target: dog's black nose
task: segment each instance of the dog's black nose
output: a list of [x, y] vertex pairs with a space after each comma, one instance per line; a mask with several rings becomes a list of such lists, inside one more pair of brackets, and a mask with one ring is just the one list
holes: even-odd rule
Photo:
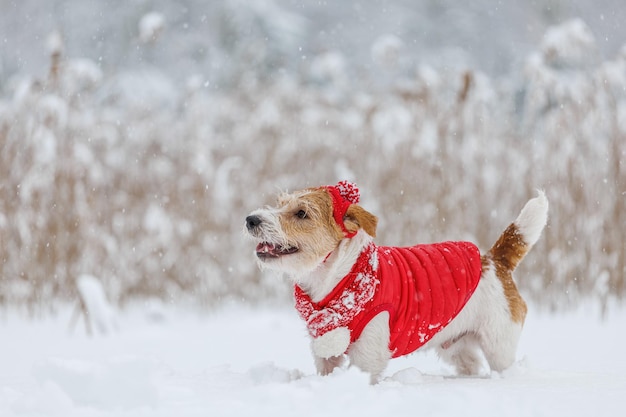
[[262, 220], [260, 216], [255, 215], [251, 215], [246, 217], [246, 225], [248, 230], [252, 230], [254, 229], [262, 223]]

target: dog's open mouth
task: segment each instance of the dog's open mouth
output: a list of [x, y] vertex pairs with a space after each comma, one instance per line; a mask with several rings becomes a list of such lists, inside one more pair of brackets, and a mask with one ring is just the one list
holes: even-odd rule
[[265, 259], [279, 258], [280, 256], [292, 254], [298, 252], [298, 248], [293, 246], [284, 246], [267, 242], [262, 242], [257, 245], [256, 250], [257, 257], [264, 260]]

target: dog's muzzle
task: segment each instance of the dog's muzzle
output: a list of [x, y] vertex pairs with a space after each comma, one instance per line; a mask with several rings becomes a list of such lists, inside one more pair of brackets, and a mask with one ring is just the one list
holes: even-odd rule
[[[296, 246], [276, 243], [264, 240], [258, 243], [256, 250], [257, 257], [261, 260], [265, 261], [267, 260], [280, 258], [281, 256], [293, 254], [299, 251]], [[261, 216], [252, 214], [246, 217], [246, 227], [250, 235], [251, 235], [259, 239], [263, 239], [263, 231], [264, 221]]]

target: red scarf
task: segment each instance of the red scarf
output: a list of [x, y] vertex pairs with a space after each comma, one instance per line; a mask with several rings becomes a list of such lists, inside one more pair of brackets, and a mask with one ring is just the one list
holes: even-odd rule
[[482, 266], [478, 248], [470, 242], [443, 242], [402, 248], [394, 247], [379, 247], [372, 243], [365, 247], [349, 274], [320, 302], [315, 303], [299, 286], [295, 286], [296, 309], [305, 321], [312, 337], [318, 337], [338, 327], [348, 327], [351, 333], [351, 343], [358, 339], [363, 329], [372, 318], [382, 311], [388, 311], [391, 334], [389, 346], [393, 357], [409, 354], [423, 345], [448, 324], [459, 313], [471, 296], [479, 282]]

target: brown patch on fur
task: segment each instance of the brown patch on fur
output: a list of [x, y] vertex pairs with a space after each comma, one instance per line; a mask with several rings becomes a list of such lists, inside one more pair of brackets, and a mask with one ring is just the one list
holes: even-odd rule
[[[300, 192], [279, 197], [278, 205], [280, 210], [280, 221], [281, 227], [288, 240], [288, 243], [301, 249], [301, 254], [309, 254], [315, 257], [323, 256], [335, 249], [338, 243], [343, 237], [343, 233], [334, 220], [333, 215], [332, 199], [326, 191], [319, 189], [307, 189]], [[305, 213], [304, 217], [300, 217], [301, 211]]]
[[361, 228], [372, 237], [376, 237], [377, 217], [364, 209], [360, 205], [353, 204], [348, 209], [344, 221], [347, 231], [354, 232]]
[[493, 246], [490, 251], [494, 260], [496, 260], [509, 270], [513, 271], [528, 251], [529, 248], [525, 241], [523, 236], [519, 231], [515, 223], [511, 223], [499, 238]]
[[[516, 225], [511, 223], [490, 250], [489, 255], [495, 267], [495, 272], [503, 287], [504, 294], [507, 300], [512, 320], [517, 323], [523, 324], [527, 311], [527, 306], [520, 294], [511, 274], [528, 251], [529, 247], [524, 240], [523, 236]], [[483, 268], [489, 268], [488, 261], [483, 256]]]

